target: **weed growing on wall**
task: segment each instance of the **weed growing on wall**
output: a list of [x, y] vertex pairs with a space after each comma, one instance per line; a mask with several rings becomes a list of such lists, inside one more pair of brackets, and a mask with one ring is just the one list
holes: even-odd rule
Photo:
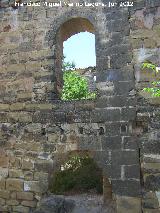
[[[148, 87], [143, 89], [143, 91], [150, 93], [153, 97], [160, 97], [160, 81], [155, 81], [151, 83], [152, 87]], [[160, 68], [155, 64], [154, 64], [150, 62], [143, 62], [141, 68], [143, 69], [147, 68], [150, 69], [155, 72], [155, 76], [157, 72], [158, 73]]]
[[156, 81], [158, 82], [154, 81], [153, 83], [152, 81], [152, 84], [154, 87], [145, 88], [142, 90], [148, 92], [152, 94], [152, 96], [156, 97], [160, 97], [160, 81]]
[[141, 68], [144, 69], [146, 68], [153, 69], [151, 70], [157, 72], [156, 68], [157, 66], [156, 65], [151, 63], [152, 62], [146, 62], [142, 63], [142, 64]]

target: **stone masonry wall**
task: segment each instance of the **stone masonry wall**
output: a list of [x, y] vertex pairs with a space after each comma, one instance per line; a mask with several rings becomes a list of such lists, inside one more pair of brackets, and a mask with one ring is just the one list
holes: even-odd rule
[[[0, 212], [30, 212], [37, 207], [37, 203], [48, 190], [49, 177], [57, 168], [58, 163], [64, 155], [71, 151], [78, 150], [91, 151], [95, 160], [103, 170], [104, 175], [111, 183], [113, 196], [117, 204], [117, 212], [132, 212], [136, 213], [142, 212], [141, 203], [146, 212], [153, 207], [148, 204], [158, 195], [159, 179], [157, 165], [158, 159], [157, 155], [151, 155], [158, 151], [158, 134], [159, 122], [155, 113], [159, 113], [159, 107], [150, 106], [141, 96], [136, 96], [136, 91], [142, 84], [135, 84], [134, 72], [135, 54], [134, 48], [138, 50], [142, 47], [134, 46], [139, 38], [133, 38], [131, 33], [140, 34], [136, 30], [141, 29], [141, 24], [137, 23], [137, 12], [149, 8], [148, 16], [152, 16], [152, 8], [156, 11], [153, 16], [154, 24], [157, 34], [159, 23], [159, 1], [143, 0], [135, 1], [132, 8], [75, 7], [30, 7], [26, 6], [15, 8], [12, 1], [2, 0], [0, 14], [1, 19], [0, 32], [0, 40], [2, 44], [0, 48], [0, 60], [1, 64], [0, 73], [0, 119], [1, 123], [0, 140]], [[57, 96], [55, 86], [57, 79], [55, 73], [57, 61], [56, 54], [57, 49], [56, 40], [57, 33], [62, 24], [71, 19], [80, 17], [86, 19], [94, 26], [96, 43], [97, 73], [97, 82], [98, 98], [94, 101], [74, 101], [66, 102], [55, 100]], [[155, 40], [154, 44], [158, 52], [158, 39], [151, 36], [150, 41]], [[153, 138], [154, 146], [150, 145], [147, 135]], [[156, 212], [159, 208], [156, 198], [154, 206]], [[140, 163], [144, 169], [140, 179]], [[137, 135], [140, 128], [141, 137]], [[100, 1], [106, 4], [110, 1]], [[153, 188], [155, 183], [157, 188]], [[145, 126], [150, 127], [146, 130]], [[151, 113], [147, 114], [149, 109]], [[143, 38], [144, 43], [146, 38]]]
[[160, 106], [160, 98], [154, 98], [142, 92], [143, 87], [148, 87], [152, 81], [160, 81], [160, 72], [156, 75], [150, 71], [145, 73], [140, 69], [141, 63], [147, 60], [160, 66], [160, 5], [159, 1], [146, 1], [145, 6], [143, 1], [139, 1], [139, 8], [130, 12], [131, 39], [133, 50], [135, 74], [136, 83], [137, 103], [137, 113], [135, 126], [134, 130], [139, 139], [138, 140], [140, 152], [141, 174], [142, 198], [142, 208], [145, 213], [160, 212], [160, 178], [159, 174], [160, 170]]

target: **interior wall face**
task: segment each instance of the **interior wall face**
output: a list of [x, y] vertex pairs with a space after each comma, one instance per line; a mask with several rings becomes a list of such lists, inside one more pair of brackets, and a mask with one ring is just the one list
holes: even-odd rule
[[[0, 73], [0, 119], [1, 123], [0, 140], [0, 212], [29, 212], [36, 207], [38, 202], [48, 190], [48, 181], [51, 172], [55, 172], [57, 161], [65, 154], [73, 150], [89, 151], [94, 153], [94, 159], [103, 170], [104, 176], [108, 178], [112, 186], [112, 196], [115, 200], [117, 205], [117, 212], [124, 213], [137, 213], [155, 208], [155, 212], [159, 211], [159, 205], [157, 199], [159, 187], [159, 166], [159, 156], [159, 121], [156, 116], [159, 111], [159, 107], [152, 106], [139, 95], [138, 91], [143, 82], [137, 84], [135, 64], [140, 63], [135, 60], [135, 51], [141, 51], [141, 43], [135, 43], [141, 40], [149, 39], [155, 46], [148, 46], [144, 48], [159, 51], [158, 37], [148, 37], [153, 30], [140, 22], [148, 23], [147, 18], [151, 16], [158, 36], [159, 35], [160, 5], [159, 1], [143, 0], [134, 2], [134, 6], [129, 8], [87, 7], [24, 7], [12, 8], [12, 1], [2, 0], [0, 12], [1, 22], [0, 29], [1, 53], [0, 60], [1, 64]], [[76, 18], [83, 18], [93, 25], [95, 30], [97, 69], [97, 90], [99, 95], [95, 101], [65, 101], [58, 100], [57, 91], [57, 77], [60, 64], [57, 54], [57, 34], [65, 22]], [[144, 22], [141, 14], [145, 14], [145, 10], [147, 15]], [[149, 206], [151, 200], [157, 202], [155, 205]], [[75, 35], [75, 28], [68, 31]], [[151, 43], [146, 41], [146, 45]], [[146, 130], [145, 126], [150, 127]]]
[[159, 205], [160, 198], [159, 194], [160, 186], [159, 182], [160, 178], [159, 174], [160, 170], [159, 169], [160, 163], [159, 159], [160, 149], [160, 119], [159, 115], [160, 109], [160, 97], [153, 97], [142, 91], [144, 87], [148, 87], [151, 82], [156, 81], [160, 81], [160, 72], [155, 75], [155, 73], [150, 71], [149, 70], [145, 72], [140, 69], [141, 64], [145, 61], [149, 61], [155, 64], [159, 67], [160, 65], [160, 22], [160, 3], [157, 1], [146, 1], [144, 6], [143, 0], [142, 3], [138, 10], [130, 12], [130, 35], [133, 51], [133, 58], [134, 64], [136, 85], [137, 103], [137, 108], [136, 125], [134, 131], [138, 138], [138, 143], [140, 151], [141, 176], [142, 198], [142, 206], [143, 212], [160, 212]]

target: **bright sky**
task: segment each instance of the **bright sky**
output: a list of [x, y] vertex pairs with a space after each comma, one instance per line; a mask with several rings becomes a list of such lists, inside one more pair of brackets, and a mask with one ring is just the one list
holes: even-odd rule
[[71, 37], [63, 43], [63, 53], [66, 57], [65, 61], [69, 61], [70, 62], [74, 61], [76, 65], [76, 68], [85, 68], [91, 66], [96, 66], [95, 46], [95, 35], [87, 32], [81, 32]]

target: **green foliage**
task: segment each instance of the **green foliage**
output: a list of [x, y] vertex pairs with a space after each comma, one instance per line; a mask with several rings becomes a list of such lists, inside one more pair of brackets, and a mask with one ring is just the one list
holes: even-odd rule
[[95, 99], [96, 97], [96, 93], [90, 92], [89, 93], [88, 83], [86, 78], [81, 76], [78, 72], [74, 71], [75, 69], [75, 63], [73, 62], [66, 62], [65, 60], [65, 56], [63, 56], [62, 67], [62, 71], [64, 72], [63, 77], [64, 83], [62, 91], [61, 98], [63, 100], [73, 100], [90, 99]]
[[81, 157], [77, 155], [72, 157], [61, 167], [61, 171], [54, 173], [50, 187], [51, 192], [55, 193], [56, 194], [64, 194], [72, 191], [73, 192], [87, 192], [92, 189], [95, 189], [98, 193], [102, 193], [102, 180], [103, 182], [102, 173], [100, 169], [99, 169], [93, 160], [93, 159], [88, 156], [82, 157], [81, 155]]
[[[143, 91], [145, 91], [149, 93], [152, 93], [150, 94], [154, 97], [160, 97], [160, 81], [156, 81], [152, 82], [153, 87], [144, 88]], [[155, 71], [153, 72], [158, 73], [157, 65], [150, 62], [146, 62], [142, 63], [142, 67], [141, 65], [142, 69], [148, 68], [153, 70], [151, 71]]]
[[153, 87], [154, 86], [156, 86], [160, 87], [160, 81], [156, 81], [152, 82]]
[[144, 88], [143, 91], [145, 91], [151, 93], [152, 96], [155, 97], [160, 97], [160, 87], [159, 89], [160, 85], [160, 81], [156, 81], [158, 82], [155, 81], [151, 83], [153, 84], [152, 85], [155, 87], [148, 88]]
[[74, 70], [75, 68], [75, 64], [72, 60], [72, 62], [66, 62], [65, 59], [67, 57], [63, 56], [62, 65], [62, 71], [65, 72], [63, 71]]
[[151, 69], [156, 72], [157, 72], [156, 69], [157, 65], [153, 64], [150, 62], [144, 62], [143, 64], [142, 62], [142, 67], [141, 65], [142, 69], [147, 68]]
[[87, 79], [83, 77], [75, 71], [65, 71], [63, 76], [64, 84], [63, 88], [62, 93], [61, 99], [64, 100], [73, 100], [90, 99], [95, 99], [96, 95], [95, 93], [90, 93], [89, 91]]

